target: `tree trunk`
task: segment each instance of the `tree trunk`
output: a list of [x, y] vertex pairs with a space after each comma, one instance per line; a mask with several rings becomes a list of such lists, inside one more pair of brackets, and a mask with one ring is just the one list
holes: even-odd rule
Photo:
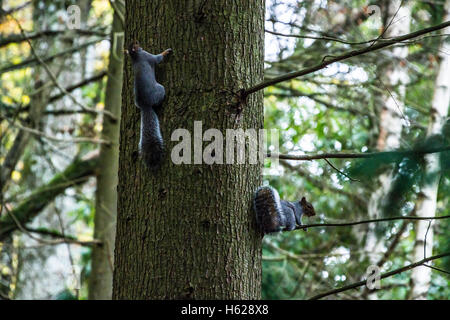
[[202, 121], [203, 129], [216, 128], [224, 134], [226, 129], [263, 129], [263, 94], [258, 92], [248, 97], [239, 118], [233, 105], [236, 92], [263, 80], [264, 1], [193, 1], [159, 0], [150, 2], [126, 1], [126, 44], [137, 38], [143, 48], [152, 53], [158, 53], [167, 48], [173, 48], [173, 54], [157, 71], [157, 79], [166, 87], [166, 99], [159, 117], [167, 152], [162, 167], [154, 172], [149, 171], [138, 157], [140, 114], [133, 102], [133, 80], [130, 61], [126, 63], [124, 85], [119, 166], [118, 209], [113, 298], [118, 299], [258, 299], [261, 293], [261, 238], [251, 206], [254, 192], [261, 183], [261, 165], [241, 164], [187, 164], [175, 165], [170, 158], [171, 150], [178, 142], [171, 142], [171, 133], [178, 128], [185, 128], [193, 135], [194, 121]]
[[[405, 121], [402, 117], [404, 110], [403, 103], [406, 89], [405, 85], [409, 80], [406, 64], [401, 60], [406, 58], [408, 54], [408, 47], [397, 47], [391, 50], [393, 61], [376, 71], [382, 83], [381, 89], [386, 91], [376, 99], [379, 109], [379, 127], [378, 136], [376, 140], [376, 150], [381, 151], [393, 150], [400, 147], [402, 129]], [[385, 29], [384, 37], [389, 38], [399, 36], [410, 32], [411, 4], [407, 3], [402, 4], [401, 1], [385, 1], [386, 6]], [[391, 184], [393, 177], [390, 170], [380, 174], [377, 179], [377, 187], [371, 195], [368, 205], [368, 216], [372, 219], [379, 218], [382, 213], [383, 202], [390, 189]], [[365, 251], [370, 253], [369, 260], [371, 264], [376, 264], [380, 256], [373, 253], [381, 253], [384, 249], [384, 241], [379, 240], [375, 230], [376, 225], [369, 225], [367, 235], [365, 241]], [[376, 292], [367, 296], [371, 299], [377, 299]], [[392, 90], [396, 85], [397, 91]], [[364, 294], [368, 293], [367, 289]]]
[[[430, 113], [431, 117], [427, 132], [427, 138], [436, 135], [441, 135], [448, 112], [450, 101], [450, 88], [449, 84], [450, 64], [450, 57], [446, 53], [450, 51], [450, 45], [443, 39], [439, 52], [441, 57], [434, 88], [435, 88]], [[436, 215], [437, 196], [440, 177], [440, 153], [434, 154], [429, 154], [425, 156], [425, 171], [420, 193], [418, 197], [416, 214], [420, 217]], [[414, 256], [413, 261], [418, 261], [424, 258], [425, 235], [426, 237], [426, 255], [431, 257], [433, 246], [433, 231], [432, 224], [428, 230], [429, 221], [424, 220], [416, 222], [415, 227], [415, 235]], [[431, 279], [431, 269], [423, 266], [412, 269], [411, 280], [411, 289], [409, 298], [414, 299], [426, 299]], [[447, 0], [445, 7], [446, 12], [443, 21], [448, 21], [450, 18], [450, 0]]]
[[[105, 116], [103, 122], [102, 139], [110, 141], [111, 145], [102, 144], [100, 150], [99, 163], [102, 163], [98, 170], [97, 181], [94, 238], [102, 241], [102, 246], [95, 246], [92, 251], [92, 267], [89, 286], [89, 300], [102, 300], [111, 299], [112, 295], [113, 264], [114, 258], [114, 244], [116, 228], [117, 204], [117, 176], [118, 166], [120, 122]], [[124, 8], [123, 2], [116, 1], [116, 9], [114, 13], [111, 35], [111, 44], [108, 71], [108, 77], [105, 95], [105, 109], [120, 119], [121, 95], [123, 76], [123, 54], [122, 45], [118, 37], [123, 31], [123, 26], [119, 16], [123, 16]]]

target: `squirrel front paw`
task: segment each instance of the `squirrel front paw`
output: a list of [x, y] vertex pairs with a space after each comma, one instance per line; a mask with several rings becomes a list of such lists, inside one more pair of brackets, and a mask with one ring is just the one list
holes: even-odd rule
[[167, 49], [161, 54], [164, 56], [166, 56], [174, 52], [173, 51], [170, 47], [169, 49]]

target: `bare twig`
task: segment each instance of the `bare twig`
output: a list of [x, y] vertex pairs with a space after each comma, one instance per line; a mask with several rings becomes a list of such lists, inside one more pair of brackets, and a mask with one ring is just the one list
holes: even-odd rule
[[[422, 265], [425, 265], [426, 262], [438, 259], [446, 256], [450, 256], [450, 251], [445, 253], [441, 254], [430, 257], [408, 265], [406, 266], [380, 275], [380, 280], [409, 270]], [[327, 296], [332, 295], [352, 289], [357, 288], [366, 284], [367, 283], [367, 279], [360, 281], [353, 284], [336, 289], [323, 293], [314, 296], [309, 300], [317, 300]]]
[[[72, 253], [70, 244], [66, 242], [66, 247], [69, 259], [71, 266], [72, 275], [73, 279], [77, 279], [78, 282], [78, 277], [76, 271]], [[65, 233], [65, 229], [63, 221], [62, 220], [61, 213], [55, 206], [55, 211], [57, 215], [61, 230], [61, 235], [62, 233], [63, 238], [66, 238]], [[75, 289], [76, 298], [78, 301], [79, 297], [79, 289], [76, 285], [74, 289]]]
[[428, 217], [406, 216], [399, 216], [387, 218], [373, 219], [357, 221], [350, 222], [344, 223], [332, 223], [314, 224], [302, 225], [295, 228], [296, 230], [301, 229], [305, 229], [315, 227], [333, 227], [352, 226], [361, 224], [365, 224], [379, 222], [387, 221], [404, 220], [435, 220], [446, 219], [450, 218], [450, 215], [446, 215], [448, 216]]
[[400, 241], [401, 237], [405, 231], [408, 224], [404, 222], [397, 233], [395, 235], [389, 247], [383, 255], [381, 259], [377, 262], [377, 266], [381, 268], [388, 259], [395, 249]]
[[435, 153], [441, 152], [450, 151], [450, 146], [446, 146], [444, 147], [432, 148], [426, 149], [387, 151], [383, 152], [363, 153], [327, 153], [312, 155], [298, 155], [276, 154], [267, 153], [267, 157], [272, 158], [276, 158], [286, 160], [291, 160], [306, 161], [322, 159], [341, 159], [364, 158], [368, 158], [383, 157], [393, 155], [403, 156], [424, 154]]
[[406, 125], [409, 126], [410, 122], [406, 117], [402, 110], [402, 109], [394, 96], [391, 91], [384, 83], [381, 78], [382, 77], [379, 77], [379, 81], [384, 88], [386, 90], [396, 106], [401, 117], [405, 122]]
[[[337, 42], [350, 45], [360, 45], [369, 44], [375, 42], [380, 42], [392, 40], [392, 38], [376, 38], [368, 40], [362, 41], [352, 41], [344, 40], [339, 38], [327, 36], [311, 36], [307, 35], [287, 34], [273, 31], [265, 29], [265, 32], [278, 36], [287, 37], [316, 40], [331, 41]], [[435, 35], [430, 35], [422, 37], [418, 39], [409, 41], [402, 41], [399, 43], [406, 43], [408, 44], [415, 43], [424, 39], [432, 37], [444, 37], [450, 34], [433, 34]]]
[[21, 10], [25, 8], [31, 4], [32, 2], [33, 1], [29, 1], [17, 6], [12, 8], [8, 10], [3, 10], [0, 5], [0, 18], [4, 15], [9, 15], [13, 13]]
[[[104, 76], [106, 76], [108, 72], [104, 71], [100, 73], [91, 77], [85, 79], [79, 82], [65, 88], [66, 91], [71, 92], [77, 89], [94, 82], [102, 80]], [[80, 113], [91, 113], [93, 112], [77, 109], [76, 110], [70, 109], [60, 109], [56, 110], [48, 110], [44, 111], [44, 114], [49, 115], [64, 115]], [[4, 107], [6, 111], [6, 115], [9, 116], [16, 112], [20, 113], [22, 112], [26, 112], [30, 110], [30, 104], [25, 105], [21, 107], [14, 107], [10, 105], [5, 104]], [[49, 103], [53, 102], [65, 96], [65, 93], [59, 93], [55, 95], [52, 95], [49, 99]], [[97, 112], [94, 112], [95, 115]]]
[[[37, 63], [41, 64], [43, 63], [47, 63], [54, 60], [54, 59], [80, 51], [82, 49], [86, 48], [99, 42], [102, 39], [97, 39], [95, 40], [89, 41], [79, 45], [79, 46], [69, 48], [69, 49], [56, 53], [55, 54], [37, 59], [36, 56], [22, 61], [22, 62], [15, 64], [11, 64], [4, 66], [0, 69], [0, 74], [16, 70], [27, 67], [32, 66]], [[25, 41], [29, 41], [27, 38]]]
[[[34, 56], [44, 68], [46, 72], [51, 79], [55, 85], [61, 92], [70, 97], [73, 102], [81, 107], [83, 110], [101, 114], [102, 113], [110, 117], [112, 121], [117, 121], [116, 116], [109, 112], [105, 110], [101, 111], [96, 109], [90, 108], [80, 102], [70, 93], [63, 87], [59, 83], [56, 78], [56, 77], [50, 69], [48, 65], [42, 60], [36, 52], [30, 40], [28, 38], [27, 41]], [[10, 15], [15, 21], [24, 37], [28, 37], [27, 36], [19, 21], [17, 19]]]
[[289, 162], [285, 160], [281, 160], [280, 163], [285, 167], [292, 171], [294, 171], [321, 190], [328, 190], [334, 193], [340, 194], [345, 196], [353, 200], [358, 207], [363, 211], [365, 211], [367, 207], [367, 201], [362, 197], [358, 194], [354, 192], [352, 193], [336, 187], [325, 182], [325, 179], [319, 179], [310, 174], [311, 173], [304, 169], [299, 166], [292, 166]]
[[80, 240], [73, 236], [69, 235], [62, 235], [61, 233], [51, 230], [44, 229], [40, 228], [36, 229], [25, 227], [24, 227], [28, 232], [35, 233], [52, 237], [60, 239], [60, 241], [51, 243], [54, 244], [67, 243], [81, 245], [81, 246], [85, 246], [102, 245], [101, 241], [97, 240], [98, 239], [86, 240]]
[[291, 92], [289, 93], [271, 92], [268, 94], [283, 98], [302, 97], [308, 98], [328, 108], [333, 109], [339, 111], [348, 112], [358, 116], [362, 115], [367, 116], [372, 116], [372, 114], [365, 110], [360, 110], [356, 108], [346, 106], [346, 107], [337, 106], [323, 99], [316, 97], [322, 95], [329, 95], [329, 93], [308, 93], [302, 92], [296, 89], [290, 88], [285, 87], [280, 85], [275, 87]]
[[450, 272], [436, 267], [425, 264], [422, 265], [424, 266], [434, 270], [447, 274], [449, 274], [450, 276]]
[[[43, 30], [38, 32], [30, 33], [26, 38], [21, 34], [14, 34], [4, 38], [0, 40], [0, 48], [12, 43], [18, 43], [28, 40], [26, 39], [32, 40], [47, 36], [56, 36], [62, 34], [67, 33], [67, 30]], [[105, 32], [93, 30], [74, 29], [70, 30], [75, 34], [73, 35], [95, 36], [106, 37], [107, 35]]]
[[311, 36], [305, 35], [287, 34], [273, 31], [265, 29], [265, 32], [278, 36], [286, 37], [290, 37], [304, 39], [320, 40], [329, 41], [339, 42], [340, 43], [352, 45], [359, 45], [371, 43], [372, 42], [377, 40], [375, 39], [359, 42], [354, 42], [345, 40], [338, 38], [326, 36]]
[[[394, 251], [398, 244], [399, 244], [401, 237], [405, 231], [408, 225], [408, 223], [407, 222], [403, 222], [399, 230], [395, 235], [391, 243], [388, 248], [380, 259], [376, 264], [380, 269], [388, 260], [388, 259]], [[368, 294], [370, 289], [366, 286], [363, 291], [362, 294], [362, 298], [366, 298]], [[413, 212], [415, 212], [415, 208], [414, 207]]]
[[289, 73], [258, 84], [241, 92], [241, 96], [244, 98], [253, 93], [275, 84], [280, 82], [289, 80], [315, 72], [324, 68], [331, 64], [370, 52], [384, 48], [402, 41], [412, 39], [431, 32], [445, 28], [450, 26], [450, 21], [448, 21], [438, 25], [420, 30], [418, 31], [401, 36], [392, 38], [388, 40], [356, 50], [351, 51], [322, 62], [314, 66], [306, 68], [302, 70]]
[[10, 123], [10, 125], [19, 129], [30, 133], [34, 135], [39, 136], [51, 141], [67, 143], [86, 143], [103, 144], [110, 145], [111, 143], [112, 142], [96, 138], [81, 137], [77, 137], [69, 139], [67, 139], [57, 138], [49, 135], [41, 131], [31, 128], [23, 126], [19, 124], [16, 124]]
[[323, 158], [324, 161], [336, 171], [340, 174], [346, 177], [351, 181], [358, 182], [359, 182], [361, 181], [353, 178], [352, 178], [334, 166], [329, 160], [325, 158], [324, 160]]
[[[65, 88], [66, 92], [71, 92], [77, 89], [93, 82], [95, 82], [101, 80], [107, 75], [107, 71], [103, 71], [91, 77], [85, 79], [79, 82]], [[63, 97], [65, 95], [61, 93], [60, 94], [54, 95], [49, 98], [49, 102], [53, 102]]]
[[88, 244], [84, 241], [82, 241], [74, 239], [70, 239], [64, 236], [60, 239], [56, 240], [47, 240], [40, 238], [34, 236], [31, 232], [27, 230], [27, 228], [23, 226], [13, 212], [11, 212], [5, 205], [5, 209], [12, 219], [16, 225], [19, 230], [26, 234], [32, 239], [42, 244], [51, 245], [55, 245], [65, 243], [72, 243], [82, 245], [90, 245], [97, 244], [101, 243], [97, 240], [93, 240], [88, 242], [90, 244]]

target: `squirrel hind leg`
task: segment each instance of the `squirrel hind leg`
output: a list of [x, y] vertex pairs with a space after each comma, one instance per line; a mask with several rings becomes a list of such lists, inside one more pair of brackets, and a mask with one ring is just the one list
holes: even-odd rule
[[165, 99], [165, 89], [162, 85], [158, 84], [157, 85], [155, 90], [153, 93], [152, 106], [155, 110], [158, 109], [162, 109], [162, 106]]
[[296, 226], [296, 221], [293, 212], [287, 212], [283, 212], [285, 216], [284, 215], [285, 229], [283, 230], [287, 231], [290, 231], [295, 230]]

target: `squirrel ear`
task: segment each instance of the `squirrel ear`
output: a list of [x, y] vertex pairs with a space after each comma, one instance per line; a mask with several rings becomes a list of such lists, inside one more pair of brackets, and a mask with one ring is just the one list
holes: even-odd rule
[[304, 198], [303, 196], [300, 202], [302, 204], [306, 204], [307, 200], [306, 202], [305, 196]]

